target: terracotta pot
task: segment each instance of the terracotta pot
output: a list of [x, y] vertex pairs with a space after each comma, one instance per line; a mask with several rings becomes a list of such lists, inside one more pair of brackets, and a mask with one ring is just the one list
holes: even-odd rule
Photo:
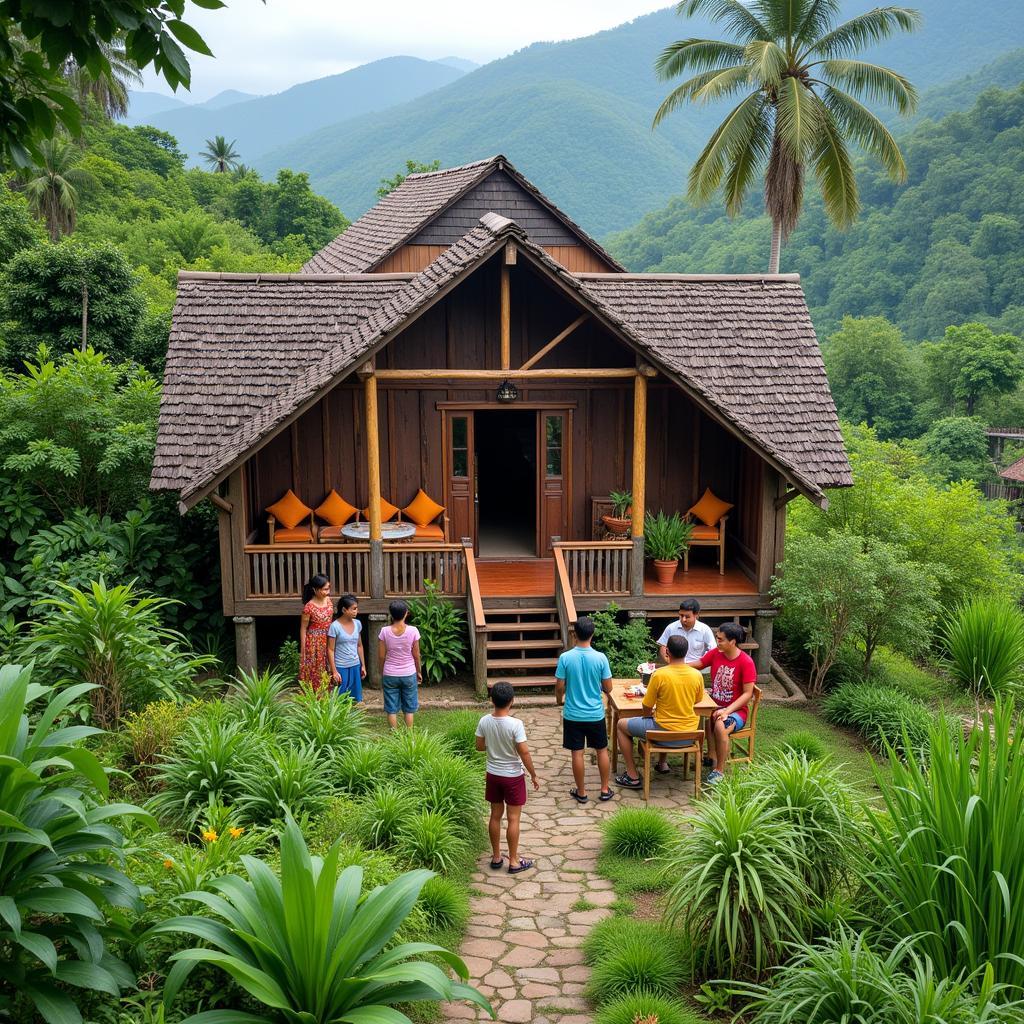
[[667, 585], [672, 583], [679, 563], [679, 559], [671, 560], [663, 560], [655, 559], [654, 564], [656, 579], [659, 584]]
[[620, 518], [605, 514], [602, 518], [602, 522], [610, 533], [621, 536], [625, 535], [629, 532], [631, 525], [631, 519], [627, 518]]

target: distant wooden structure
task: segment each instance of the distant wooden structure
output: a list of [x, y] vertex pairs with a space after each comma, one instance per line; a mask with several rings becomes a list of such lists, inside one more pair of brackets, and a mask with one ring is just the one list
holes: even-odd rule
[[[427, 578], [467, 610], [478, 688], [499, 677], [527, 686], [546, 681], [578, 615], [614, 601], [632, 615], [673, 616], [681, 596], [697, 596], [710, 619], [738, 618], [751, 624], [760, 674], [767, 675], [774, 613], [769, 584], [783, 553], [785, 505], [799, 495], [824, 505], [825, 489], [853, 482], [816, 339], [797, 276], [631, 275], [500, 156], [486, 161], [409, 178], [292, 276], [181, 272], [166, 369], [152, 488], [178, 492], [183, 511], [208, 498], [219, 510], [224, 614], [235, 620], [241, 664], [254, 659], [257, 617], [298, 614], [300, 585], [316, 571], [329, 575], [335, 593], [355, 592], [373, 627], [395, 595], [416, 595]], [[646, 571], [639, 525], [645, 510], [687, 511], [708, 488], [733, 506], [727, 520], [726, 563], [718, 571], [712, 550], [697, 549], [671, 586], [658, 585]], [[367, 514], [368, 543], [269, 543], [265, 509], [290, 489], [312, 508], [332, 489]], [[446, 508], [448, 535], [444, 542], [389, 544], [382, 539], [382, 503], [404, 507], [421, 489]], [[635, 537], [610, 541], [594, 533], [595, 513], [611, 490], [632, 489]]]

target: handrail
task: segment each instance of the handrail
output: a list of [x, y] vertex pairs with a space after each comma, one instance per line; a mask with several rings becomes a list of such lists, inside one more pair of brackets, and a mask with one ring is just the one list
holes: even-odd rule
[[483, 607], [472, 544], [464, 544], [463, 547], [466, 563], [468, 602], [467, 610], [471, 613], [472, 623], [477, 630], [486, 627], [486, 620]]
[[558, 546], [565, 550], [615, 549], [625, 550], [632, 548], [632, 540], [625, 540], [623, 541], [584, 541], [568, 542], [562, 541], [558, 542]]
[[369, 544], [349, 543], [340, 544], [286, 543], [275, 543], [273, 544], [245, 544], [243, 548], [245, 553], [265, 553], [269, 552], [288, 553], [302, 553], [311, 554], [340, 551], [356, 553], [367, 553], [370, 549]]
[[567, 569], [561, 549], [561, 543], [553, 543], [552, 548], [555, 579], [555, 594], [556, 606], [559, 616], [563, 645], [568, 648], [569, 642], [569, 630], [574, 629], [577, 619], [577, 615]]
[[467, 601], [467, 622], [473, 666], [475, 690], [479, 698], [487, 698], [487, 627], [475, 562], [472, 541], [466, 538], [463, 543], [466, 577]]

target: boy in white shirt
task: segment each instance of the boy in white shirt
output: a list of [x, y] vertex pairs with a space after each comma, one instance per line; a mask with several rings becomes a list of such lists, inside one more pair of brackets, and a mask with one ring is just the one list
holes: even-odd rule
[[508, 873], [517, 874], [533, 866], [533, 861], [519, 858], [518, 852], [521, 812], [527, 797], [525, 772], [529, 773], [534, 789], [539, 789], [540, 781], [535, 771], [527, 744], [525, 729], [521, 721], [510, 714], [515, 689], [507, 682], [498, 682], [490, 690], [494, 710], [480, 719], [476, 731], [476, 750], [487, 751], [485, 797], [491, 808], [488, 829], [492, 850], [490, 869], [499, 871], [504, 862], [500, 849], [501, 825], [503, 816], [507, 816]]

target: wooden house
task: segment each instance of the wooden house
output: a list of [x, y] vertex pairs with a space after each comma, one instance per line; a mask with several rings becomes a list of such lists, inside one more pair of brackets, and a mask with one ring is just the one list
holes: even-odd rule
[[[467, 610], [477, 686], [499, 677], [526, 683], [550, 680], [554, 659], [578, 615], [614, 602], [633, 616], [670, 617], [683, 596], [698, 597], [708, 620], [738, 617], [752, 628], [759, 671], [768, 673], [772, 628], [771, 578], [782, 558], [786, 502], [799, 495], [823, 506], [826, 488], [851, 484], [850, 470], [816, 339], [797, 275], [721, 276], [629, 273], [500, 156], [461, 167], [410, 177], [293, 275], [181, 272], [166, 367], [152, 488], [178, 492], [183, 511], [208, 498], [219, 508], [223, 612], [235, 621], [240, 664], [255, 661], [255, 621], [262, 615], [298, 615], [300, 587], [315, 571], [327, 574], [335, 594], [352, 591], [374, 627], [395, 595], [417, 595], [427, 579]], [[731, 507], [726, 518], [698, 524], [695, 546], [671, 585], [659, 584], [645, 563], [640, 527], [644, 510], [688, 511], [708, 491]], [[336, 491], [342, 523], [307, 515], [289, 530], [266, 512], [290, 489], [311, 510]], [[611, 491], [629, 489], [633, 496], [633, 537], [609, 539], [600, 521]], [[402, 512], [421, 491], [420, 527], [409, 542], [388, 539], [418, 511]], [[355, 519], [366, 519], [365, 538], [346, 538]]]

